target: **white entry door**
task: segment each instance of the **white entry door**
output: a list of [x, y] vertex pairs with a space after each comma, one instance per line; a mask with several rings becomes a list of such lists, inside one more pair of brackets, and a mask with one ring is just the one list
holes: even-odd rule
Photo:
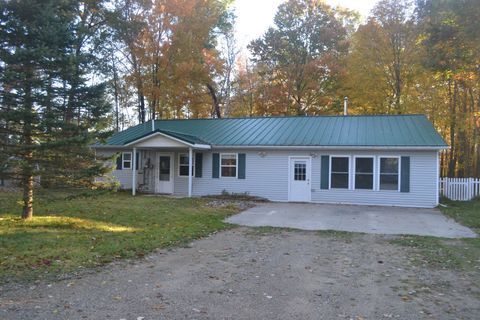
[[307, 202], [311, 201], [311, 157], [290, 157], [289, 172], [289, 201]]
[[169, 154], [159, 153], [157, 155], [156, 168], [157, 166], [156, 175], [155, 192], [165, 194], [172, 194], [174, 190], [173, 171], [173, 154]]

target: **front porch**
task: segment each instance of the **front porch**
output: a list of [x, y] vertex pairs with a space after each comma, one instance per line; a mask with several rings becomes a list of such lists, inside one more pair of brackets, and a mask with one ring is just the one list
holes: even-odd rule
[[[125, 144], [125, 148], [122, 152], [120, 168], [125, 169], [131, 168], [131, 185], [132, 195], [135, 196], [138, 191], [149, 193], [168, 194], [180, 194], [191, 197], [193, 193], [193, 180], [195, 176], [201, 177], [202, 153], [198, 152], [211, 149], [210, 145], [202, 143], [193, 137], [178, 134], [159, 130], [154, 130], [146, 136], [134, 140]], [[116, 172], [116, 176], [120, 175]]]

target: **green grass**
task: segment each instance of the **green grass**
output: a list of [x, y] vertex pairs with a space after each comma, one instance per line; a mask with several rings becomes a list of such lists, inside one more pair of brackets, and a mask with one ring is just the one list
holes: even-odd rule
[[471, 228], [478, 234], [480, 234], [480, 199], [474, 199], [476, 200], [465, 202], [458, 201], [442, 200], [442, 202], [448, 207], [440, 207], [440, 208], [444, 214], [452, 218], [461, 224]]
[[[432, 237], [410, 236], [406, 236], [390, 241], [395, 244], [411, 247], [415, 249], [416, 253], [413, 257], [414, 263], [440, 269], [480, 270], [480, 238], [468, 239], [444, 239]], [[455, 220], [459, 223], [470, 228], [478, 234], [480, 234], [480, 198], [472, 201], [466, 202], [443, 200], [442, 203], [446, 204], [446, 207], [440, 206], [442, 213]]]
[[108, 193], [99, 191], [79, 192], [40, 190], [37, 194], [34, 206], [34, 218], [27, 221], [20, 219], [21, 206], [19, 193], [0, 192], [0, 283], [9, 280], [29, 280], [53, 276], [102, 265], [116, 259], [140, 257], [155, 249], [185, 244], [192, 240], [231, 226], [222, 222], [224, 218], [239, 210], [232, 206], [213, 208], [206, 206], [208, 200], [195, 198], [174, 199], [165, 197], [143, 196], [132, 197], [126, 192]]

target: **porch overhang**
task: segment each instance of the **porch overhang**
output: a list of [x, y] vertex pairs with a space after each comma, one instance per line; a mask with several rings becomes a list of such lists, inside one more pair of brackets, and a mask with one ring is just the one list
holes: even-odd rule
[[193, 136], [162, 130], [157, 129], [147, 134], [130, 141], [126, 142], [122, 147], [151, 148], [184, 148], [186, 147], [195, 149], [206, 150], [210, 150], [212, 146]]

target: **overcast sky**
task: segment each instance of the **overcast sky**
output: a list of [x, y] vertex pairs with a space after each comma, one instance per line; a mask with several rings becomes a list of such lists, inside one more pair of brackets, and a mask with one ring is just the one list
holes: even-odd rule
[[[250, 41], [259, 37], [273, 24], [273, 20], [277, 7], [285, 0], [235, 0], [235, 11], [237, 16], [236, 27], [237, 43], [240, 48], [245, 49]], [[377, 0], [325, 0], [329, 5], [336, 6], [341, 6], [359, 11], [363, 17], [367, 16]]]

